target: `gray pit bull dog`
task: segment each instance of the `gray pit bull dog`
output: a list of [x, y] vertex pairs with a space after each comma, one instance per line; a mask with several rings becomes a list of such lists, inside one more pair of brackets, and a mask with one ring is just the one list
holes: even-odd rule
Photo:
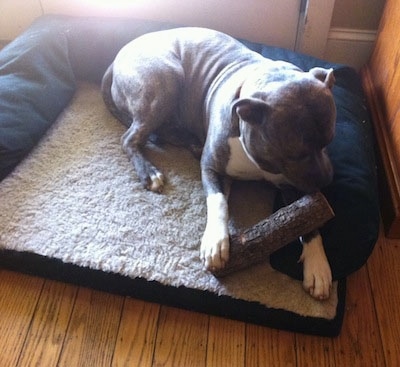
[[[145, 157], [144, 146], [154, 133], [162, 136], [189, 137], [187, 145], [195, 146], [193, 136], [202, 147], [201, 162], [202, 181], [207, 199], [207, 223], [201, 243], [200, 255], [207, 269], [223, 268], [229, 256], [228, 215], [227, 199], [230, 179], [267, 180], [282, 189], [293, 187], [302, 194], [311, 193], [330, 183], [333, 175], [326, 148], [333, 138], [336, 111], [331, 89], [334, 83], [333, 71], [316, 67], [306, 72], [289, 63], [267, 59], [249, 49], [226, 34], [202, 28], [180, 28], [142, 35], [122, 48], [103, 77], [102, 90], [105, 102], [110, 111], [129, 128], [122, 137], [122, 145], [133, 165], [140, 180], [147, 189], [161, 193], [164, 183], [164, 175]], [[303, 251], [300, 259], [303, 263], [304, 289], [317, 299], [324, 299], [329, 296], [332, 280], [330, 267], [323, 246], [321, 237], [317, 231], [302, 237]]]

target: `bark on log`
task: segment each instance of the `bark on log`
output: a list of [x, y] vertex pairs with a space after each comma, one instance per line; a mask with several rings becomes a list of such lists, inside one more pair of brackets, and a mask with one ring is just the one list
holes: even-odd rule
[[223, 269], [212, 271], [216, 277], [222, 277], [266, 260], [270, 254], [300, 237], [320, 227], [329, 220], [334, 217], [334, 213], [328, 202], [321, 192], [303, 196], [298, 200], [289, 205], [278, 210], [265, 219], [239, 234], [230, 237], [230, 256], [229, 260]]

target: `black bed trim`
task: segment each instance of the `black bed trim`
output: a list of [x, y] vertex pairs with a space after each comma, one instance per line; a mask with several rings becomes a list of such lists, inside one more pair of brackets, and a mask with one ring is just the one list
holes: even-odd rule
[[346, 286], [346, 279], [338, 281], [338, 302], [336, 315], [333, 321], [321, 318], [305, 317], [285, 310], [268, 308], [256, 302], [250, 302], [233, 298], [228, 296], [219, 296], [213, 293], [184, 287], [167, 286], [155, 281], [149, 281], [143, 278], [131, 278], [113, 273], [108, 273], [69, 263], [65, 263], [60, 260], [39, 255], [32, 253], [9, 250], [0, 250], [0, 267], [32, 275], [69, 283], [115, 294], [141, 299], [147, 301], [228, 318], [241, 321], [289, 331], [331, 337], [338, 336], [341, 329], [344, 313]]

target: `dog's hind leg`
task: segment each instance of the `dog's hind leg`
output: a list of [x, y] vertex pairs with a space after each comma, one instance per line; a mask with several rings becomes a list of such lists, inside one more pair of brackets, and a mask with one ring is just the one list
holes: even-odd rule
[[140, 181], [145, 188], [151, 191], [160, 193], [162, 191], [164, 184], [164, 175], [145, 157], [144, 150], [144, 146], [148, 138], [148, 134], [140, 123], [133, 121], [130, 127], [123, 135], [121, 139], [123, 149], [133, 165]]
[[112, 87], [112, 97], [118, 109], [126, 112], [131, 118], [131, 123], [121, 139], [122, 147], [133, 165], [140, 181], [146, 189], [155, 192], [162, 192], [164, 184], [164, 175], [150, 162], [145, 153], [145, 147], [150, 135], [163, 126], [178, 118], [177, 114], [183, 80], [183, 71], [179, 63], [171, 65], [162, 64], [153, 68], [139, 68], [138, 72], [129, 77], [116, 75]]
[[[319, 300], [327, 299], [329, 297], [332, 285], [332, 275], [330, 266], [323, 245], [323, 240], [318, 229], [311, 232], [300, 237], [300, 241], [303, 248], [299, 261], [303, 264], [303, 287], [305, 291], [313, 297]], [[288, 205], [303, 195], [295, 189], [286, 188], [281, 191], [286, 205]]]

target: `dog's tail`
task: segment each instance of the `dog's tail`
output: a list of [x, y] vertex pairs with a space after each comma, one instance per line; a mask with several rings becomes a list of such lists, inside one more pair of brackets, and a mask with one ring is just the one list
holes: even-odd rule
[[131, 125], [132, 121], [130, 115], [126, 112], [120, 109], [116, 106], [112, 97], [111, 89], [113, 81], [113, 64], [111, 64], [106, 71], [103, 77], [101, 85], [101, 90], [104, 102], [114, 117], [115, 117], [121, 122], [128, 127]]

